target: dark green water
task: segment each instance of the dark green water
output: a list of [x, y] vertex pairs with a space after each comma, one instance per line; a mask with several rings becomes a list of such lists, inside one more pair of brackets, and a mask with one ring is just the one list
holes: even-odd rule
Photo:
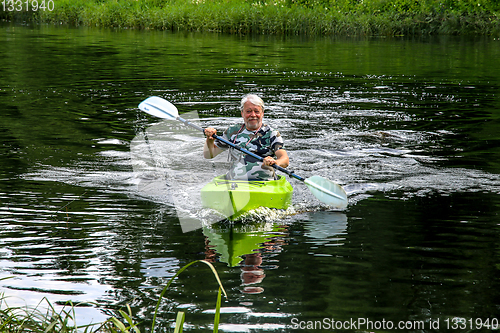
[[[500, 319], [500, 217], [500, 120], [500, 42], [492, 38], [360, 39], [250, 37], [144, 31], [120, 31], [44, 26], [0, 25], [0, 253], [0, 277], [15, 277], [1, 282], [1, 292], [12, 297], [7, 304], [35, 306], [45, 296], [55, 304], [93, 302], [99, 305], [78, 308], [77, 324], [100, 321], [129, 304], [146, 331], [162, 288], [183, 265], [197, 259], [213, 259], [229, 296], [223, 310], [220, 329], [229, 332], [268, 331], [295, 331], [313, 321], [320, 321], [326, 331], [331, 318], [341, 321], [371, 321], [374, 327], [358, 325], [336, 331], [391, 331], [386, 323], [415, 322], [415, 332], [451, 331], [458, 321], [461, 331], [476, 332], [476, 319]], [[144, 191], [144, 178], [137, 171], [137, 163], [154, 163], [154, 172], [211, 177], [223, 170], [225, 158], [208, 163], [201, 158], [203, 139], [187, 131], [172, 137], [158, 120], [139, 112], [137, 105], [147, 96], [158, 95], [171, 101], [183, 112], [191, 112], [202, 118], [201, 125], [222, 128], [238, 120], [237, 102], [247, 91], [261, 94], [269, 105], [265, 118], [283, 134], [295, 173], [307, 177], [317, 174], [341, 183], [349, 194], [350, 204], [345, 212], [333, 212], [316, 201], [301, 183], [293, 181], [295, 213], [241, 226], [235, 231], [254, 241], [256, 250], [245, 259], [248, 266], [230, 267], [220, 259], [223, 251], [213, 247], [217, 235], [223, 237], [225, 230], [197, 230], [183, 233], [174, 201], [179, 199], [187, 212], [201, 219], [205, 212], [195, 208], [189, 190], [167, 187]], [[165, 295], [158, 318], [160, 327], [170, 327], [178, 310], [186, 311], [187, 330], [210, 330], [218, 287], [207, 266], [190, 266]]]

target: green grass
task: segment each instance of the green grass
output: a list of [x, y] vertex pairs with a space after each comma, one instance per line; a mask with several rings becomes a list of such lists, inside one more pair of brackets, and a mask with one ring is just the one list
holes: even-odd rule
[[26, 12], [4, 11], [0, 12], [0, 19], [23, 21], [29, 20], [48, 23], [108, 27], [169, 30], [176, 31], [207, 31], [227, 33], [250, 34], [317, 35], [408, 35], [447, 34], [462, 35], [469, 34], [500, 35], [500, 2], [493, 0], [268, 0], [94, 0], [53, 0], [54, 11], [42, 10]]
[[[9, 307], [8, 300], [3, 294], [0, 294], [0, 332], [17, 333], [30, 333], [34, 332], [47, 333], [98, 333], [131, 332], [140, 333], [138, 322], [134, 321], [131, 309], [127, 304], [126, 310], [118, 310], [120, 318], [112, 317], [101, 323], [78, 325], [78, 319], [76, 316], [75, 307], [84, 304], [74, 304], [70, 302], [58, 310], [44, 297], [36, 307]], [[151, 332], [155, 332], [156, 320], [161, 302], [165, 293], [177, 276], [190, 266], [197, 263], [202, 263], [207, 265], [211, 270], [219, 285], [217, 298], [215, 308], [214, 327], [213, 332], [217, 333], [220, 316], [220, 312], [222, 293], [227, 297], [221, 281], [213, 265], [205, 260], [198, 260], [190, 263], [181, 268], [169, 281], [162, 291], [156, 306], [152, 323]], [[182, 332], [184, 321], [186, 316], [184, 312], [178, 312], [176, 319], [176, 324], [174, 332]]]

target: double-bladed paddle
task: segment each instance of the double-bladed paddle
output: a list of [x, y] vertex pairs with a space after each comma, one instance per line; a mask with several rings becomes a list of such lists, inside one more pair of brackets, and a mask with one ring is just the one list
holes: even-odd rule
[[[305, 183], [313, 195], [322, 202], [337, 209], [345, 209], [348, 203], [346, 191], [339, 185], [329, 180], [317, 175], [305, 179], [297, 175], [293, 172], [274, 164], [272, 167], [292, 177]], [[204, 133], [204, 129], [180, 117], [176, 106], [164, 99], [156, 96], [153, 96], [146, 99], [139, 104], [140, 110], [157, 117], [172, 120], [177, 120], [194, 129]], [[263, 158], [239, 146], [232, 143], [217, 135], [213, 135], [214, 138], [224, 143], [241, 152], [249, 155], [262, 162]]]

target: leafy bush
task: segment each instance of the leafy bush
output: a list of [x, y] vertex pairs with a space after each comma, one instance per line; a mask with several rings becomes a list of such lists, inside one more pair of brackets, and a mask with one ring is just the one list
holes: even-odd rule
[[209, 31], [231, 33], [282, 34], [339, 34], [360, 35], [441, 34], [500, 34], [499, 22], [500, 2], [495, 0], [133, 0], [55, 0], [55, 10], [51, 12], [43, 11], [26, 13], [0, 12], [0, 19], [21, 20], [31, 19], [37, 21], [80, 25], [179, 30]]
[[[74, 304], [70, 301], [58, 312], [54, 306], [45, 297], [35, 308], [25, 307], [10, 307], [7, 302], [7, 298], [2, 294], [0, 294], [0, 332], [33, 332], [56, 333], [64, 332], [71, 333], [83, 332], [87, 333], [98, 332], [104, 333], [125, 332], [132, 332], [140, 333], [138, 323], [134, 322], [131, 308], [127, 305], [127, 311], [119, 310], [121, 318], [113, 317], [102, 323], [89, 324], [78, 326], [75, 311], [75, 307], [83, 304]], [[212, 264], [204, 260], [198, 260], [190, 263], [181, 268], [169, 281], [162, 291], [156, 306], [153, 319], [151, 332], [155, 332], [155, 327], [158, 310], [164, 295], [174, 280], [186, 269], [190, 266], [197, 263], [202, 263], [209, 266], [219, 286], [215, 308], [214, 327], [214, 332], [218, 331], [222, 293], [227, 296], [217, 272]], [[176, 323], [175, 332], [182, 332], [185, 316], [185, 312], [178, 312], [176, 319]]]

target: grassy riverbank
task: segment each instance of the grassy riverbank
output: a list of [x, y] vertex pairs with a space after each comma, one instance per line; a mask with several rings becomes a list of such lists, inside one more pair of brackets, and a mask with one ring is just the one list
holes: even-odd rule
[[[61, 308], [59, 305], [59, 312], [54, 305], [44, 297], [36, 307], [12, 307], [8, 305], [7, 297], [0, 293], [0, 332], [35, 333], [78, 333], [82, 332], [87, 333], [115, 333], [119, 332], [128, 333], [130, 332], [141, 333], [138, 323], [134, 321], [131, 308], [127, 305], [126, 309], [118, 310], [119, 318], [115, 317], [111, 317], [104, 322], [78, 325], [76, 315], [76, 306], [91, 306], [91, 304], [74, 304], [70, 301]], [[155, 309], [150, 332], [155, 332], [157, 315], [159, 315], [159, 307], [166, 292], [174, 280], [185, 270], [190, 266], [203, 263], [210, 268], [218, 284], [218, 293], [215, 308], [215, 312], [213, 328], [213, 332], [217, 333], [219, 324], [222, 294], [227, 298], [227, 294], [223, 286], [219, 276], [215, 268], [211, 263], [204, 260], [197, 260], [189, 263], [177, 271], [177, 273], [170, 279], [162, 291]], [[174, 332], [182, 332], [186, 314], [180, 310], [176, 316]], [[3, 277], [0, 281], [8, 279]]]
[[205, 31], [247, 34], [330, 35], [424, 35], [431, 34], [478, 35], [500, 35], [500, 3], [495, 0], [286, 0], [94, 0], [37, 0], [40, 5], [43, 1], [47, 8], [34, 10], [32, 0], [19, 0], [13, 11], [9, 9], [10, 0], [2, 0], [0, 19], [15, 21], [32, 21], [59, 24], [182, 31]]

